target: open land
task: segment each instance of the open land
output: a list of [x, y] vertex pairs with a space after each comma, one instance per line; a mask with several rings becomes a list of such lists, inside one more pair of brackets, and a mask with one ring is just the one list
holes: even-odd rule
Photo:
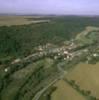
[[81, 63], [77, 65], [74, 70], [71, 71], [66, 77], [70, 80], [75, 80], [75, 81], [80, 87], [81, 88], [85, 90], [88, 90], [92, 92], [90, 93], [98, 98], [99, 98], [99, 77], [98, 79], [99, 73], [99, 63], [98, 63], [94, 65], [90, 64], [85, 64]]
[[[17, 25], [21, 25], [34, 24], [39, 23], [50, 22], [50, 20], [43, 20], [39, 19], [44, 17], [42, 16], [36, 16], [38, 17], [34, 16], [0, 16], [0, 26], [6, 26]], [[28, 19], [32, 19], [32, 20], [28, 20]], [[36, 18], [38, 20], [35, 20]], [[34, 20], [33, 20], [33, 19], [34, 19]]]
[[[0, 100], [99, 100], [99, 82], [98, 78], [99, 74], [99, 45], [99, 18], [93, 18], [74, 16], [59, 16], [55, 17], [49, 16], [45, 17], [35, 16], [13, 16], [9, 16], [5, 17], [1, 17], [0, 22], [1, 25], [0, 30]], [[27, 21], [33, 22], [31, 24], [26, 22]]]
[[64, 81], [62, 80], [60, 80], [60, 81], [55, 84], [55, 85], [57, 88], [55, 92], [54, 93], [53, 91], [52, 98], [51, 100], [84, 100], [86, 99], [82, 96], [78, 94], [80, 93], [76, 93], [78, 92], [76, 91]]

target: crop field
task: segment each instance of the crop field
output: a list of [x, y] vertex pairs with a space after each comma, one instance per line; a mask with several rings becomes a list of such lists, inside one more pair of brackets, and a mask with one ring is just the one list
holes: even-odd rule
[[[22, 25], [35, 23], [34, 24], [36, 23], [49, 22], [49, 20], [43, 20], [45, 19], [41, 20], [42, 17], [38, 16], [37, 17], [35, 16], [0, 16], [0, 26], [5, 26], [18, 25]], [[32, 20], [34, 19], [35, 19], [37, 20]], [[31, 20], [29, 20], [30, 18]]]
[[[49, 16], [44, 17], [42, 16], [1, 16], [0, 19], [0, 100], [99, 100], [99, 77], [98, 79], [99, 73], [99, 63], [94, 64], [99, 61], [99, 27], [99, 18], [94, 19], [94, 18], [79, 17], [69, 16], [59, 16], [55, 17]], [[94, 63], [92, 64], [86, 64], [88, 60], [89, 62]]]
[[80, 86], [80, 88], [86, 90], [84, 91], [89, 91], [92, 93], [90, 94], [98, 98], [99, 98], [99, 63], [95, 64], [96, 65], [86, 64], [81, 63], [77, 65], [75, 69], [70, 72], [66, 77], [70, 80], [75, 80], [76, 84]]
[[63, 80], [60, 80], [60, 81], [55, 84], [55, 85], [57, 88], [55, 92], [53, 92], [51, 100], [85, 100], [85, 98], [81, 95], [68, 84]]

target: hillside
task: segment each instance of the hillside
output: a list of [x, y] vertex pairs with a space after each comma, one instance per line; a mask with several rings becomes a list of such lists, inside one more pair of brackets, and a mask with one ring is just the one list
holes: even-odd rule
[[[99, 42], [98, 38], [99, 34], [98, 30], [98, 26], [97, 21], [95, 25], [91, 22], [92, 18], [89, 23], [85, 22], [87, 23], [84, 24], [83, 18], [79, 18], [65, 17], [67, 18], [61, 17], [55, 17], [57, 18], [52, 18], [50, 22], [48, 23], [42, 23], [26, 25], [13, 26], [7, 27], [9, 26], [4, 26], [0, 27], [0, 36], [1, 34], [0, 43], [0, 96], [0, 100], [53, 100], [63, 97], [63, 95], [65, 99], [66, 97], [64, 93], [58, 97], [58, 94], [61, 94], [60, 92], [64, 92], [65, 91], [67, 96], [67, 100], [75, 99], [88, 100], [96, 100], [97, 96], [98, 95], [90, 95], [90, 91], [83, 90], [79, 88], [77, 84], [75, 84], [75, 81], [69, 80], [68, 81], [65, 77], [75, 69], [78, 64], [82, 62], [83, 63], [94, 64], [98, 62], [99, 60], [99, 45], [98, 47]], [[89, 25], [86, 27], [87, 24], [94, 25], [94, 27], [88, 27]], [[82, 20], [80, 24], [79, 25], [79, 20]], [[72, 94], [73, 98], [70, 97]], [[51, 99], [51, 95], [52, 95], [52, 99]], [[52, 87], [55, 86], [54, 88]]]
[[9, 58], [18, 57], [23, 57], [28, 55], [32, 53], [33, 52], [35, 52], [34, 48], [37, 46], [41, 45], [45, 45], [47, 43], [52, 43], [58, 45], [60, 45], [64, 41], [69, 40], [77, 35], [77, 33], [81, 32], [87, 26], [99, 26], [98, 18], [82, 17], [73, 16], [55, 17], [47, 17], [49, 16], [42, 18], [36, 17], [38, 18], [28, 18], [28, 20], [39, 20], [43, 19], [49, 20], [50, 18], [50, 22], [48, 23], [41, 23], [25, 25], [14, 25], [7, 27], [9, 26], [1, 26], [0, 29], [0, 59], [5, 59], [5, 57], [9, 59]]

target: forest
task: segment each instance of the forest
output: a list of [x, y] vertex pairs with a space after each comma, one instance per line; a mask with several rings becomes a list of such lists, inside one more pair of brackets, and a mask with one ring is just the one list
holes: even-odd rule
[[[40, 45], [43, 45], [47, 43], [51, 43], [54, 44], [59, 45], [64, 42], [64, 41], [69, 40], [74, 37], [80, 32], [87, 26], [99, 26], [99, 18], [97, 17], [90, 17], [72, 16], [60, 16], [56, 17], [50, 17], [44, 19], [50, 19], [50, 22], [44, 23], [40, 23], [25, 25], [19, 25], [5, 26], [1, 26], [0, 29], [0, 62], [8, 60], [14, 58], [19, 57], [23, 57], [28, 55], [34, 52], [34, 47], [36, 47]], [[27, 20], [31, 20], [33, 19], [29, 19]]]

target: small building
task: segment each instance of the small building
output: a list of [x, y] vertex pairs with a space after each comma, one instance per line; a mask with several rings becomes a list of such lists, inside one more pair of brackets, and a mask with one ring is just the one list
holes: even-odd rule
[[67, 58], [64, 58], [65, 61]]
[[64, 51], [64, 55], [65, 53], [67, 56], [68, 52], [69, 51]]
[[95, 53], [94, 52], [93, 56], [96, 57], [99, 55]]
[[22, 60], [19, 58], [17, 59], [16, 59], [10, 64], [14, 64], [20, 62]]
[[3, 70], [6, 72], [8, 72], [8, 69], [6, 68]]
[[55, 61], [58, 57], [56, 56], [54, 56]]

